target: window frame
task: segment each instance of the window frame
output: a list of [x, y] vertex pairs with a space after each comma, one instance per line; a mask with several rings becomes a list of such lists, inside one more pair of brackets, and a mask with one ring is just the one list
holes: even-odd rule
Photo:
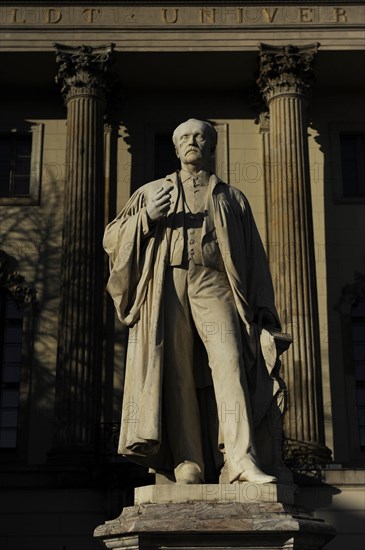
[[347, 285], [343, 288], [341, 296], [336, 306], [336, 308], [340, 315], [341, 324], [343, 359], [343, 371], [345, 382], [345, 391], [347, 415], [347, 424], [348, 446], [350, 457], [350, 465], [355, 466], [364, 463], [365, 453], [365, 448], [361, 446], [358, 418], [358, 409], [356, 391], [355, 365], [353, 353], [352, 322], [352, 307], [365, 298], [365, 275], [360, 273], [355, 273], [354, 277], [355, 282]]
[[330, 134], [330, 148], [331, 178], [333, 185], [333, 199], [335, 204], [365, 204], [365, 196], [344, 196], [344, 184], [342, 176], [341, 145], [341, 135], [365, 135], [365, 122], [335, 122], [330, 124], [329, 132]]
[[[0, 392], [8, 390], [16, 390], [18, 401], [16, 407], [1, 407], [1, 395], [0, 398], [0, 412], [6, 408], [15, 409], [17, 413], [17, 417], [15, 425], [16, 436], [15, 445], [8, 447], [2, 447], [0, 444], [0, 450], [13, 450], [17, 448], [18, 444], [18, 430], [19, 420], [20, 398], [20, 393], [22, 364], [21, 355], [20, 355], [19, 368], [19, 380], [15, 382], [13, 381], [7, 382], [2, 379], [4, 366], [3, 362], [4, 344], [3, 338], [5, 335], [6, 328], [14, 326], [20, 328], [21, 334], [18, 344], [20, 344], [20, 353], [21, 354], [24, 335], [23, 332], [23, 327], [24, 313], [17, 303], [9, 289], [2, 286], [0, 287], [0, 318], [1, 322], [0, 329]], [[7, 295], [17, 307], [21, 314], [18, 318], [10, 318], [6, 316]], [[0, 425], [0, 433], [4, 430]], [[3, 293], [4, 300], [1, 295]]]
[[[354, 354], [355, 344], [359, 343], [365, 346], [365, 340], [354, 341], [354, 331], [355, 327], [360, 326], [365, 327], [365, 311], [360, 315], [354, 315], [353, 308], [362, 302], [364, 309], [365, 307], [365, 296], [361, 296], [356, 302], [352, 304], [351, 311], [351, 320], [352, 338], [353, 354], [352, 358], [353, 360], [354, 376], [355, 390], [356, 394], [361, 387], [365, 391], [365, 380], [357, 378], [356, 372], [357, 360]], [[365, 429], [365, 425], [360, 423], [359, 415], [361, 407], [364, 410], [365, 405], [362, 405], [357, 402], [357, 395], [356, 395], [357, 421], [359, 432], [359, 434], [361, 429]], [[365, 451], [365, 441], [361, 446], [361, 433], [359, 436], [360, 443], [360, 447], [361, 451]], [[365, 357], [362, 358], [365, 360]]]
[[24, 135], [28, 132], [32, 134], [31, 151], [30, 178], [29, 191], [29, 195], [20, 197], [18, 196], [0, 197], [0, 206], [16, 206], [39, 205], [40, 201], [41, 180], [42, 168], [42, 152], [43, 146], [44, 124], [39, 122], [27, 121], [31, 123], [31, 127], [26, 130], [23, 128], [17, 128], [15, 132], [1, 131], [1, 135], [10, 136], [14, 133], [18, 133], [20, 135]]
[[0, 275], [1, 287], [10, 292], [16, 302], [20, 305], [23, 314], [22, 325], [22, 336], [20, 370], [19, 397], [17, 433], [17, 446], [13, 448], [0, 448], [0, 464], [4, 464], [25, 463], [27, 459], [29, 428], [29, 417], [31, 382], [31, 365], [33, 353], [33, 337], [34, 319], [36, 300], [36, 291], [31, 285], [27, 284], [23, 276], [12, 268], [14, 258], [8, 255], [2, 250], [0, 250]]

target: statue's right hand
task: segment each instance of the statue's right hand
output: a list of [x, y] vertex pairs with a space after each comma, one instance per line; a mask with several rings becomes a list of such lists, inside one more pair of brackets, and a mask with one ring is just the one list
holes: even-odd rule
[[156, 221], [166, 215], [170, 208], [171, 204], [171, 196], [170, 192], [174, 187], [171, 185], [167, 187], [162, 187], [149, 198], [146, 209], [147, 209], [147, 214], [151, 221]]

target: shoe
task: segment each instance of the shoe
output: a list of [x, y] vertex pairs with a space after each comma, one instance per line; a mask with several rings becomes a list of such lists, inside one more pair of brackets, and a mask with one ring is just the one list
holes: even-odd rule
[[259, 469], [254, 463], [246, 469], [241, 473], [237, 479], [238, 482], [249, 482], [261, 484], [266, 483], [277, 483], [277, 478], [273, 476], [266, 474]]
[[179, 464], [175, 469], [175, 478], [177, 484], [201, 484], [203, 483], [201, 471], [200, 467], [196, 463], [188, 461]]

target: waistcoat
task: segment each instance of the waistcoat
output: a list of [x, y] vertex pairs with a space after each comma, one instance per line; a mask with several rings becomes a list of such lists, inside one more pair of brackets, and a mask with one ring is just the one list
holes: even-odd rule
[[[182, 184], [182, 188], [184, 208], [183, 212], [177, 214], [173, 228], [170, 249], [170, 266], [187, 266], [188, 262], [191, 261], [198, 265], [204, 265], [215, 266], [217, 270], [223, 271], [224, 267], [222, 258], [216, 238], [214, 230], [203, 237], [206, 243], [202, 243], [202, 230], [204, 219], [207, 214], [205, 207], [208, 190], [208, 181], [199, 182], [190, 177], [185, 178]], [[206, 256], [209, 255], [208, 262]]]

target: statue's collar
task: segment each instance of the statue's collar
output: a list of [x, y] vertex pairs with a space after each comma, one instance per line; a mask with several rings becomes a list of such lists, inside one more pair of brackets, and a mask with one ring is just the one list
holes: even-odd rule
[[[176, 171], [166, 176], [166, 181], [168, 181], [177, 186], [179, 181], [178, 177], [179, 175], [179, 171]], [[209, 182], [209, 186], [212, 191], [215, 188], [217, 184], [222, 182], [222, 180], [217, 176], [213, 173], [210, 177]]]

